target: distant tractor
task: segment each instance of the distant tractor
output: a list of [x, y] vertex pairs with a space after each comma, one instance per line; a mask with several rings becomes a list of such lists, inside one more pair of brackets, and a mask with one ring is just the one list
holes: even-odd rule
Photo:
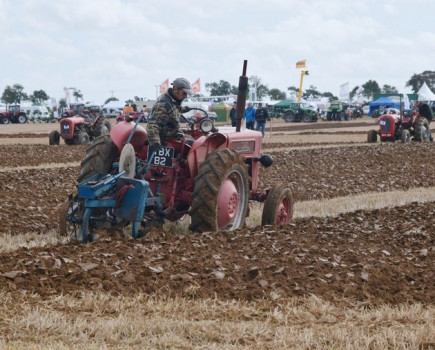
[[342, 103], [339, 101], [332, 101], [330, 105], [327, 112], [327, 120], [330, 121], [339, 121], [346, 120], [346, 114], [343, 107]]
[[283, 111], [283, 117], [286, 122], [317, 122], [318, 118], [317, 111], [310, 105], [306, 103], [302, 102], [293, 102], [295, 103], [290, 103], [289, 108]]
[[63, 118], [59, 121], [60, 127], [60, 131], [54, 129], [49, 135], [49, 145], [59, 145], [61, 137], [64, 139], [65, 144], [70, 145], [75, 145], [86, 144], [90, 142], [94, 139], [99, 136], [108, 134], [111, 129], [111, 123], [101, 114], [92, 110], [83, 109], [79, 114], [69, 117]]
[[419, 142], [429, 141], [430, 136], [429, 125], [427, 119], [421, 116], [415, 111], [405, 111], [402, 116], [399, 114], [384, 114], [379, 117], [379, 130], [369, 130], [367, 138], [368, 143], [376, 143], [378, 134], [381, 142], [394, 142], [399, 140], [403, 143], [409, 143], [411, 140]]
[[20, 105], [10, 105], [8, 110], [1, 112], [0, 113], [0, 124], [4, 124], [15, 123], [23, 124], [27, 122], [28, 120], [27, 116], [24, 110], [20, 108]]

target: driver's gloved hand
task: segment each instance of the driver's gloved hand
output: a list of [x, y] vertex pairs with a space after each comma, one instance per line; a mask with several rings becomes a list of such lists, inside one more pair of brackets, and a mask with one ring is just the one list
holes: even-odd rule
[[191, 108], [187, 106], [183, 106], [182, 109], [183, 113], [186, 113], [190, 111], [191, 109]]
[[156, 153], [163, 148], [161, 144], [159, 142], [155, 142], [150, 145], [150, 150]]

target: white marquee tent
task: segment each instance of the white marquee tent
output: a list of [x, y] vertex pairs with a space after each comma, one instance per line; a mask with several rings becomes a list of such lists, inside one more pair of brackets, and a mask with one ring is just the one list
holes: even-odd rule
[[422, 86], [418, 92], [418, 100], [421, 101], [435, 101], [435, 95], [430, 89], [427, 85], [425, 81]]

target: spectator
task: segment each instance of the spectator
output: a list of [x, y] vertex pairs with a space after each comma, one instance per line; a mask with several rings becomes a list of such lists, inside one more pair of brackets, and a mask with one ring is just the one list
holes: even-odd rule
[[249, 129], [254, 130], [254, 128], [256, 117], [256, 111], [253, 107], [252, 103], [250, 102], [249, 102], [246, 109], [245, 108], [244, 117], [246, 121], [246, 128]]
[[265, 135], [265, 125], [267, 120], [269, 120], [269, 117], [267, 109], [263, 108], [261, 101], [258, 105], [258, 107], [255, 114], [256, 116], [256, 123], [257, 121], [256, 129], [257, 131], [261, 129], [263, 139]]
[[237, 102], [234, 102], [229, 114], [231, 122], [232, 127], [236, 127], [237, 120], [236, 119], [236, 114]]
[[132, 106], [131, 106], [127, 103], [126, 103], [123, 109], [123, 113], [121, 114], [127, 115], [131, 113], [134, 113], [134, 110]]

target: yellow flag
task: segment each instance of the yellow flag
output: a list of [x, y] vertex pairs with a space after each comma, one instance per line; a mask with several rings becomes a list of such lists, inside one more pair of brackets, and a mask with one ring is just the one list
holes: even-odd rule
[[296, 68], [304, 68], [306, 67], [305, 62], [306, 64], [306, 59], [299, 61], [296, 63]]

